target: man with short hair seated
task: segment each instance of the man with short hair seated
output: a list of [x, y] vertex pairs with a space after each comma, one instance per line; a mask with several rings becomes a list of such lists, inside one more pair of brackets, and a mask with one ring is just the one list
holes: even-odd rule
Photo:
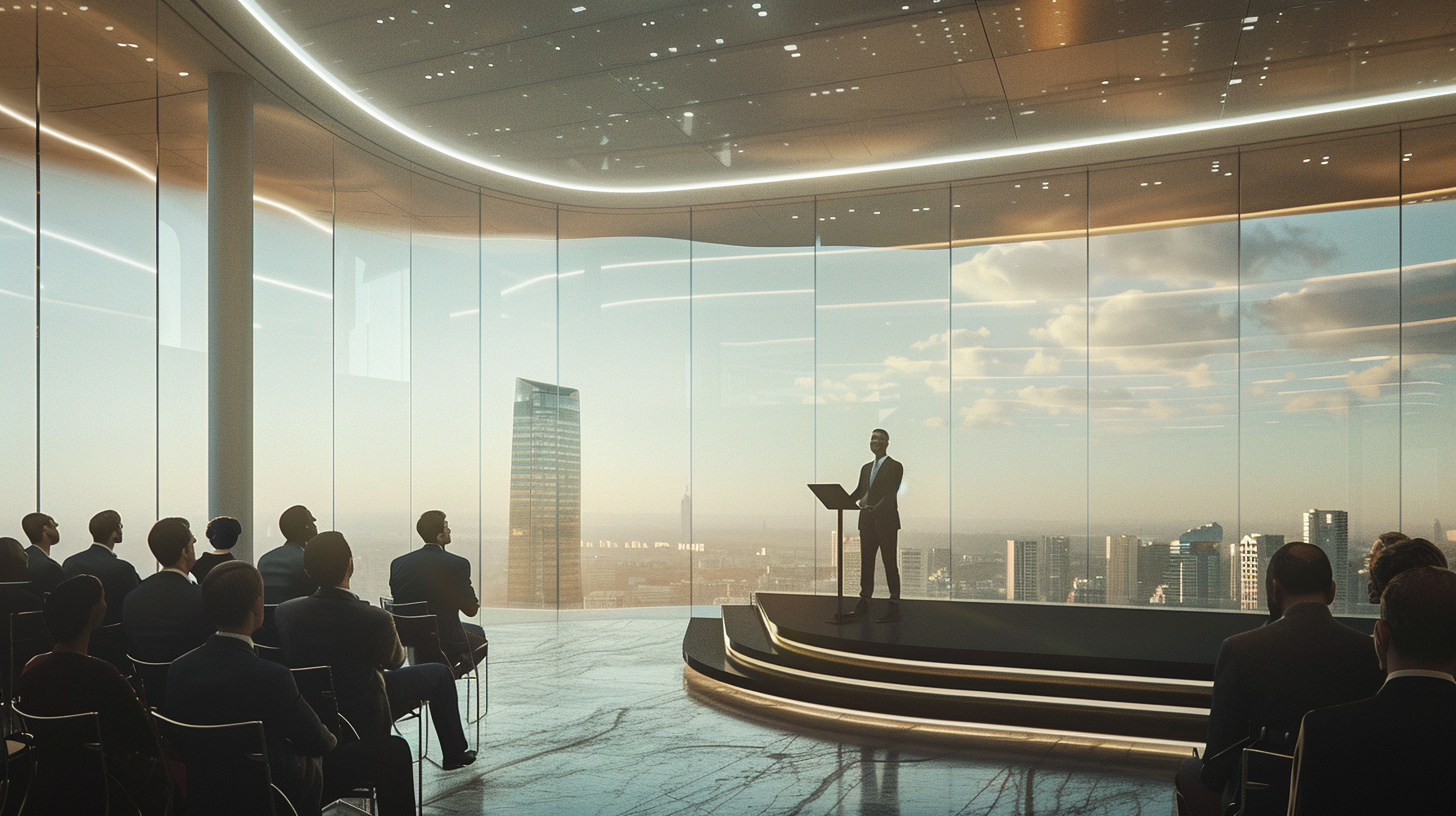
[[104, 510], [94, 516], [88, 526], [94, 542], [90, 547], [67, 558], [62, 565], [67, 578], [87, 573], [100, 579], [105, 589], [107, 604], [107, 615], [104, 626], [121, 622], [125, 597], [140, 584], [141, 580], [133, 565], [114, 554], [115, 546], [123, 541], [122, 518], [116, 510]]
[[1448, 567], [1447, 560], [1443, 552], [1430, 541], [1423, 538], [1407, 538], [1372, 549], [1368, 562], [1367, 594], [1371, 604], [1379, 604], [1384, 590], [1393, 577], [1407, 570], [1422, 566]]
[[479, 664], [486, 654], [487, 639], [481, 626], [460, 622], [460, 614], [475, 615], [481, 607], [470, 580], [471, 567], [469, 560], [444, 550], [453, 540], [445, 512], [432, 510], [424, 512], [417, 522], [417, 532], [424, 543], [422, 547], [392, 560], [390, 570], [390, 589], [396, 604], [426, 601], [430, 613], [435, 615], [441, 647], [457, 675], [462, 675]]
[[52, 590], [67, 577], [61, 565], [51, 557], [52, 548], [59, 542], [58, 524], [50, 515], [37, 512], [22, 517], [22, 528], [32, 545], [26, 549], [28, 564], [28, 579], [31, 585], [31, 592], [40, 597]]
[[1279, 549], [1271, 559], [1266, 578], [1266, 591], [1271, 620], [1261, 627], [1225, 639], [1217, 659], [1206, 746], [1202, 759], [1193, 757], [1183, 760], [1175, 780], [1180, 811], [1195, 815], [1220, 814], [1236, 793], [1240, 748], [1262, 732], [1272, 736], [1276, 748], [1290, 749], [1301, 718], [1309, 710], [1367, 697], [1379, 688], [1381, 677], [1371, 638], [1336, 621], [1328, 608], [1336, 596], [1330, 561], [1320, 548], [1304, 542], [1292, 542]]
[[202, 586], [203, 610], [218, 631], [201, 646], [176, 659], [169, 668], [165, 712], [174, 719], [191, 724], [222, 724], [257, 720], [263, 722], [273, 780], [284, 791], [300, 814], [318, 814], [323, 796], [343, 794], [362, 784], [376, 786], [380, 816], [403, 816], [414, 811], [414, 794], [408, 743], [397, 737], [367, 738], [341, 746], [302, 697], [288, 668], [255, 655], [250, 635], [263, 623], [262, 578], [253, 566], [245, 561], [229, 561], [212, 568]]
[[305, 506], [295, 505], [284, 511], [279, 518], [279, 531], [285, 539], [285, 543], [258, 557], [257, 565], [264, 581], [264, 602], [269, 605], [275, 605], [291, 599], [309, 595], [318, 589], [317, 585], [307, 577], [304, 567], [304, 552], [311, 539], [317, 534], [316, 519]]
[[406, 657], [390, 614], [358, 598], [348, 588], [355, 568], [351, 550], [343, 535], [333, 531], [317, 534], [305, 551], [305, 568], [310, 579], [322, 587], [309, 597], [287, 601], [277, 608], [276, 622], [285, 657], [291, 667], [331, 666], [340, 710], [363, 735], [388, 735], [392, 721], [427, 700], [443, 754], [443, 768], [450, 770], [474, 763], [477, 754], [468, 748], [460, 718], [453, 673], [446, 665], [431, 663], [401, 668]]
[[56, 586], [45, 602], [44, 618], [55, 642], [54, 651], [31, 658], [21, 673], [16, 686], [19, 708], [29, 715], [57, 716], [97, 711], [99, 731], [115, 775], [128, 795], [144, 814], [159, 814], [167, 812], [170, 784], [151, 722], [132, 688], [111, 663], [87, 655], [90, 638], [106, 616], [104, 589], [99, 579], [89, 574], [69, 578]]
[[203, 611], [201, 589], [187, 578], [194, 561], [195, 538], [184, 518], [166, 518], [154, 524], [148, 536], [149, 549], [163, 569], [148, 577], [125, 598], [122, 617], [131, 655], [140, 660], [152, 663], [167, 663], [202, 644], [215, 631]]
[[1425, 565], [1399, 573], [1386, 585], [1375, 630], [1376, 649], [1388, 678], [1374, 697], [1309, 712], [1304, 718], [1295, 754], [1290, 813], [1297, 816], [1347, 813], [1371, 816], [1451, 812], [1450, 772], [1456, 765], [1456, 614], [1456, 572]]

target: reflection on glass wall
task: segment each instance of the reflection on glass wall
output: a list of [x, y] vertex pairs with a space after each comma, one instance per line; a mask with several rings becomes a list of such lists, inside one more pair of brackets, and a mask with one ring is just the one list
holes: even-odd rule
[[[413, 526], [422, 510], [444, 509], [492, 621], [571, 610], [745, 602], [754, 591], [834, 592], [841, 543], [852, 596], [863, 556], [853, 513], [842, 543], [804, 484], [857, 481], [874, 427], [890, 431], [890, 454], [905, 465], [897, 562], [905, 597], [1259, 609], [1266, 560], [1281, 543], [1304, 538], [1326, 549], [1336, 567], [1340, 611], [1362, 612], [1360, 562], [1374, 536], [1394, 527], [1455, 549], [1452, 463], [1456, 463], [1455, 127], [1425, 124], [1151, 160], [878, 192], [659, 211], [566, 209], [450, 183], [339, 138], [260, 89], [255, 106], [255, 517], [249, 520], [257, 554], [279, 545], [278, 514], [297, 503], [354, 543], [359, 594], [387, 595], [388, 562], [420, 544]], [[206, 75], [181, 22], [145, 3], [106, 15], [7, 11], [0, 42], [0, 359], [4, 533], [38, 504], [62, 521], [61, 557], [84, 547], [89, 516], [112, 507], [127, 521], [121, 555], [146, 566], [145, 529], [159, 513], [206, 521]], [[85, 86], [63, 82], [79, 54], [100, 68]]]

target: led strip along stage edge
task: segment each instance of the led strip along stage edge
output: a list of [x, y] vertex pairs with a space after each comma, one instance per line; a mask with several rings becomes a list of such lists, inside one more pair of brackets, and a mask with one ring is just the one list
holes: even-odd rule
[[[885, 666], [899, 669], [912, 668], [931, 669], [941, 674], [971, 676], [994, 676], [999, 675], [1116, 682], [1148, 687], [1165, 686], [1212, 689], [1213, 681], [1175, 678], [1150, 678], [1141, 676], [999, 666], [986, 666], [913, 660], [855, 653], [807, 644], [782, 636], [777, 625], [768, 617], [758, 605], [753, 604], [762, 620], [774, 646], [784, 650], [821, 658], [834, 662], [865, 666]], [[725, 648], [737, 655], [727, 640], [725, 629]], [[1187, 712], [1201, 711], [1206, 715], [1207, 709], [1191, 709]]]
[[[843, 730], [848, 720], [860, 727], [881, 727], [895, 730], [897, 739], [903, 740], [905, 727], [913, 728], [927, 736], [948, 735], [961, 738], [993, 740], [1022, 744], [1039, 738], [1051, 744], [1080, 741], [1106, 746], [1110, 744], [1130, 746], [1133, 751], [1161, 756], [1188, 756], [1192, 751], [1203, 747], [1200, 742], [1067, 730], [936, 719], [865, 711], [788, 698], [718, 680], [685, 665], [691, 683], [722, 703], [742, 709], [749, 708], [742, 701], [777, 712], [786, 711], [803, 717], [828, 730]], [[755, 715], [782, 720], [782, 716], [759, 711]]]

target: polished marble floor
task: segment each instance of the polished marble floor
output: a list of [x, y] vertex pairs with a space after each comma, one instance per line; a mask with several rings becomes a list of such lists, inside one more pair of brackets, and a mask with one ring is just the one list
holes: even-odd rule
[[945, 814], [1169, 814], [1173, 811], [1171, 778], [1177, 758], [1119, 755], [1119, 747], [1075, 741], [961, 741], [909, 727], [858, 733], [854, 723], [783, 725], [761, 701], [723, 702], [682, 666], [681, 647], [686, 611], [668, 617], [621, 619], [568, 618], [547, 622], [498, 623], [487, 627], [491, 645], [488, 715], [482, 725], [479, 762], [450, 774], [427, 769], [424, 785], [425, 813], [441, 816], [460, 814], [587, 816], [693, 816], [700, 814], [870, 814], [889, 816]]

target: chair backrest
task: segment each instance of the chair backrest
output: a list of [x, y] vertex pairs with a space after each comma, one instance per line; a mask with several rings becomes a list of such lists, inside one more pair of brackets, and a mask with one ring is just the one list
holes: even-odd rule
[[381, 607], [387, 611], [397, 615], [412, 616], [432, 614], [426, 601], [416, 601], [404, 603], [396, 603], [391, 599], [381, 598]]
[[103, 626], [92, 633], [89, 643], [88, 651], [89, 655], [106, 661], [116, 667], [123, 676], [131, 675], [133, 670], [128, 657], [129, 648], [125, 631], [121, 622]]
[[128, 654], [128, 658], [141, 682], [145, 701], [148, 707], [154, 709], [161, 708], [165, 704], [166, 679], [171, 662], [159, 663], [143, 661]]
[[33, 657], [51, 651], [53, 643], [41, 611], [28, 612], [14, 613], [10, 615], [8, 640], [9, 650], [9, 660], [6, 673], [5, 700], [12, 700], [15, 695], [15, 682], [26, 663]]
[[97, 712], [89, 712], [59, 716], [43, 716], [28, 714], [17, 705], [16, 711], [25, 729], [34, 739], [34, 774], [27, 788], [20, 809], [20, 814], [110, 813], [113, 784], [108, 782], [108, 767], [100, 736]]
[[186, 724], [158, 714], [155, 718], [169, 742], [182, 758], [186, 768], [186, 800], [189, 813], [228, 816], [257, 816], [261, 814], [279, 814], [274, 802], [287, 800], [272, 783], [263, 725], [258, 721], [213, 725]]
[[341, 738], [339, 712], [336, 693], [333, 685], [331, 668], [325, 665], [311, 667], [295, 668], [290, 670], [301, 695], [313, 710], [320, 720], [337, 738]]
[[282, 647], [255, 642], [255, 651], [258, 656], [281, 665], [287, 665], [284, 652]]
[[1250, 747], [1242, 750], [1240, 762], [1240, 785], [1238, 814], [1242, 816], [1270, 816], [1286, 813], [1289, 804], [1290, 782], [1293, 760], [1291, 755]]
[[433, 663], [450, 664], [441, 647], [438, 633], [436, 616], [428, 614], [422, 615], [404, 615], [392, 613], [393, 620], [402, 645], [409, 651], [410, 663], [414, 665]]

